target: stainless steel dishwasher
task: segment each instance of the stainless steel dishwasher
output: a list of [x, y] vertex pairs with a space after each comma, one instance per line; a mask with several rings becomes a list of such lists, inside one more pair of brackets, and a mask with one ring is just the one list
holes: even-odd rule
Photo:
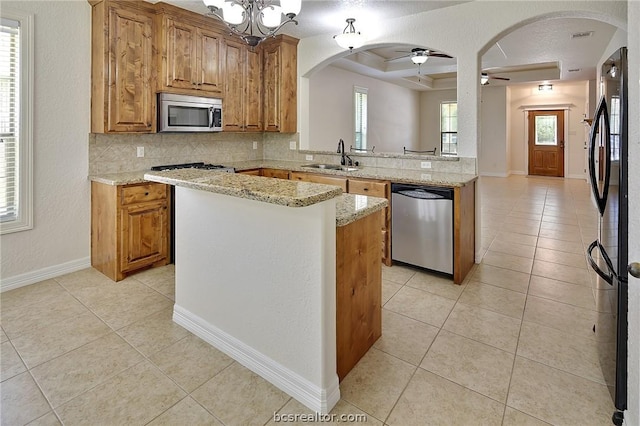
[[392, 183], [392, 259], [404, 263], [421, 267], [448, 274], [453, 274], [453, 193], [452, 189]]

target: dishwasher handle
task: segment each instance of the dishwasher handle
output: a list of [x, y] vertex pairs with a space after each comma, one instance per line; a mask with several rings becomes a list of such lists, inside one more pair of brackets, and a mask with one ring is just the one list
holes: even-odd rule
[[397, 184], [393, 183], [391, 193], [395, 193], [412, 198], [421, 199], [438, 199], [453, 200], [453, 190], [448, 188], [442, 188], [423, 186], [404, 184]]

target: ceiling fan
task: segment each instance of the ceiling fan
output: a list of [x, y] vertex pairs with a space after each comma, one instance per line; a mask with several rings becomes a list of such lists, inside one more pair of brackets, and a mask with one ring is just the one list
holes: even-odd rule
[[412, 49], [409, 51], [395, 51], [401, 53], [405, 53], [404, 55], [389, 59], [385, 60], [385, 62], [389, 62], [394, 61], [400, 59], [409, 57], [413, 63], [419, 65], [425, 63], [429, 57], [453, 58], [452, 56], [430, 49], [421, 48], [417, 47]]
[[488, 85], [491, 79], [508, 81], [510, 80], [510, 78], [502, 77], [491, 75], [485, 72], [481, 72], [481, 85]]

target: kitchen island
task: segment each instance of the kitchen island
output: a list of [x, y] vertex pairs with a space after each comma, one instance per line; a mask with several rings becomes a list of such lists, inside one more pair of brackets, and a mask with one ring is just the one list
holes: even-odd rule
[[341, 196], [341, 189], [333, 186], [190, 169], [145, 173], [144, 179], [175, 186], [175, 227], [176, 275], [174, 321], [183, 326], [266, 379], [314, 411], [327, 413], [340, 398], [337, 370], [336, 317], [336, 233], [336, 226], [349, 227], [386, 207], [386, 201], [369, 197]]

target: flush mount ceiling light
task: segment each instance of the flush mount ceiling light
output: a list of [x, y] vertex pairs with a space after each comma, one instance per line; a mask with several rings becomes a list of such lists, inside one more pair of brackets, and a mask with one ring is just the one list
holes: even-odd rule
[[268, 0], [202, 0], [210, 12], [207, 15], [216, 17], [224, 23], [232, 33], [239, 37], [250, 46], [255, 47], [265, 39], [269, 37], [274, 37], [283, 26], [289, 23], [299, 24], [294, 18], [301, 11], [301, 0], [282, 0], [278, 1]]
[[345, 49], [353, 50], [354, 48], [358, 48], [362, 46], [365, 42], [364, 37], [360, 33], [356, 31], [354, 25], [355, 19], [353, 18], [346, 19], [347, 25], [344, 29], [342, 34], [335, 35], [334, 38], [339, 46]]
[[541, 91], [552, 91], [553, 89], [553, 85], [551, 84], [542, 84], [538, 86], [538, 90]]

